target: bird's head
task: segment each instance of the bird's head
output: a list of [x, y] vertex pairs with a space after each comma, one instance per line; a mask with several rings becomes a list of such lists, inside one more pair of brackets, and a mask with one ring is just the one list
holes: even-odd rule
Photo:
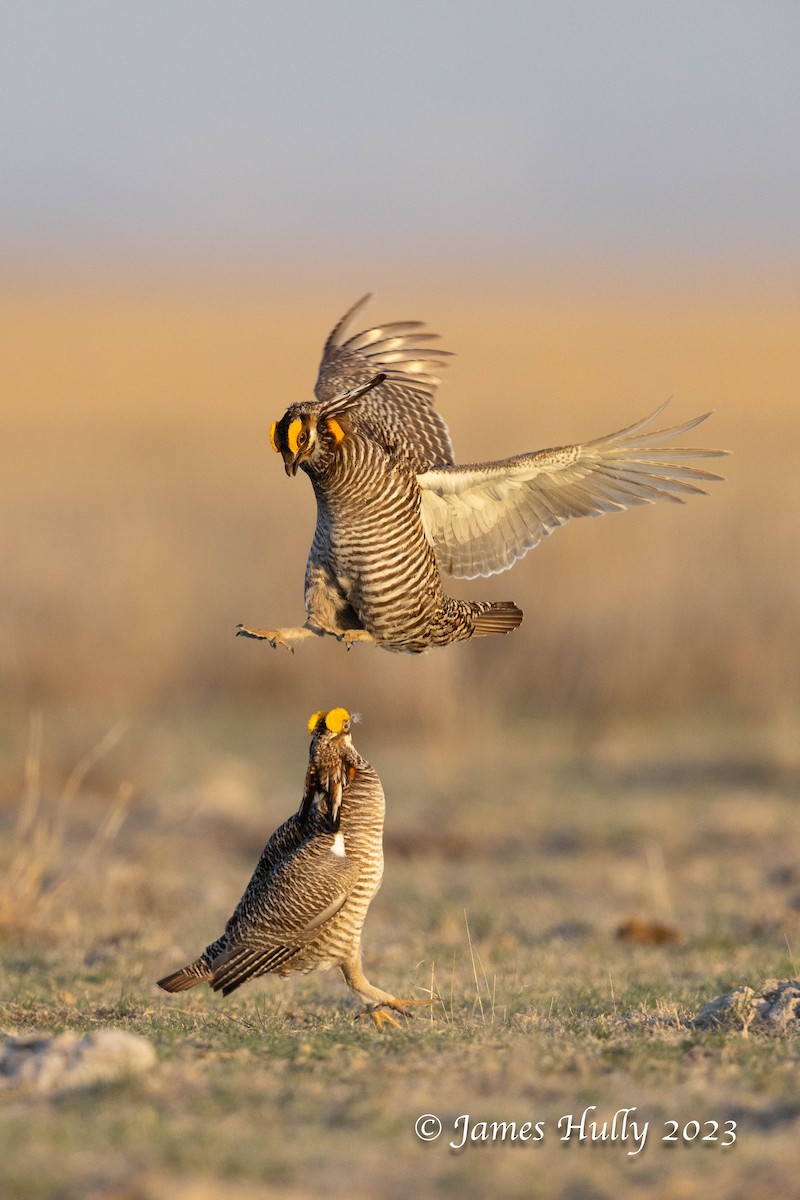
[[311, 467], [331, 454], [350, 432], [347, 414], [363, 395], [385, 380], [385, 374], [378, 374], [368, 382], [327, 401], [300, 402], [289, 407], [280, 420], [272, 423], [270, 430], [270, 441], [274, 450], [282, 456], [287, 475], [294, 476], [299, 468], [307, 464]]
[[344, 790], [355, 775], [356, 768], [352, 761], [352, 743], [350, 735], [351, 726], [357, 718], [341, 707], [326, 711], [319, 711], [312, 714], [308, 722], [308, 729], [312, 736], [309, 765], [301, 808], [301, 822], [305, 823], [317, 797], [322, 800], [328, 815], [332, 831], [338, 831]]
[[350, 735], [351, 727], [357, 720], [357, 716], [352, 716], [346, 709], [340, 707], [327, 711], [318, 711], [312, 714], [308, 722], [308, 729], [312, 736], [312, 756], [318, 746], [334, 746], [338, 748], [351, 747], [352, 743]]
[[326, 434], [332, 445], [336, 445], [336, 437], [341, 428], [336, 422], [321, 419], [320, 404], [312, 402], [292, 405], [280, 420], [271, 424], [270, 441], [274, 450], [282, 455], [287, 475], [294, 476], [300, 466], [314, 458], [318, 453], [321, 445], [325, 449]]

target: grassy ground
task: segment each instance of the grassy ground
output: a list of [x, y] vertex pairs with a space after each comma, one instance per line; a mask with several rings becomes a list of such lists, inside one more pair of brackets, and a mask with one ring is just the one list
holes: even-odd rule
[[[430, 1012], [383, 1036], [353, 1017], [353, 1005], [337, 976], [259, 982], [225, 1001], [204, 990], [168, 1000], [152, 981], [182, 963], [219, 931], [270, 829], [297, 803], [307, 739], [297, 723], [247, 710], [198, 710], [141, 720], [99, 751], [79, 787], [56, 737], [29, 752], [26, 785], [20, 744], [4, 760], [3, 853], [19, 859], [33, 842], [13, 836], [20, 797], [41, 787], [38, 826], [58, 828], [41, 884], [22, 910], [6, 895], [0, 1025], [8, 1032], [116, 1027], [144, 1034], [156, 1044], [160, 1063], [152, 1075], [104, 1090], [44, 1100], [1, 1091], [0, 1195], [25, 1198], [213, 1196], [223, 1193], [311, 1195], [632, 1196], [645, 1186], [664, 1197], [773, 1195], [794, 1177], [800, 1117], [797, 1038], [693, 1029], [691, 1019], [706, 1001], [737, 985], [798, 976], [800, 888], [797, 733], [712, 717], [586, 724], [526, 717], [491, 720], [464, 708], [460, 732], [444, 756], [439, 738], [377, 735], [366, 716], [357, 741], [383, 776], [388, 798], [386, 881], [367, 920], [366, 963], [370, 978], [400, 994], [436, 998]], [[601, 1121], [631, 1106], [650, 1126], [646, 1145], [562, 1142], [557, 1120], [593, 1105]], [[525, 1145], [471, 1143], [456, 1152], [466, 1113], [475, 1121], [543, 1121], [543, 1140]], [[662, 1143], [667, 1121], [736, 1122], [736, 1145]], [[614, 933], [631, 916], [667, 924], [679, 937], [662, 945], [625, 942]], [[414, 1119], [425, 1112], [440, 1116], [445, 1132], [431, 1145], [415, 1138]], [[105, 819], [121, 804], [125, 822], [91, 845]]]

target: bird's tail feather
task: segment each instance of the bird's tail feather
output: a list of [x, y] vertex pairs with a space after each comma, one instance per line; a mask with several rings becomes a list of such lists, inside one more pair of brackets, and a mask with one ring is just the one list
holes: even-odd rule
[[179, 970], [157, 981], [157, 985], [163, 990], [172, 993], [188, 990], [211, 979], [211, 971], [203, 957]]
[[473, 637], [486, 636], [496, 634], [507, 634], [519, 626], [523, 618], [523, 612], [512, 602], [496, 602], [489, 604], [476, 605], [476, 611], [473, 621]]

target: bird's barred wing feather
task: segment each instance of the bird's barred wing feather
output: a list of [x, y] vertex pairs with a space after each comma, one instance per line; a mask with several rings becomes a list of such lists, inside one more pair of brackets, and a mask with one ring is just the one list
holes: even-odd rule
[[450, 466], [417, 475], [421, 491], [423, 521], [441, 569], [460, 579], [491, 575], [505, 570], [556, 529], [574, 517], [599, 515], [661, 500], [681, 502], [685, 495], [705, 492], [700, 482], [719, 480], [721, 476], [688, 464], [691, 460], [719, 455], [727, 452], [665, 445], [707, 419], [708, 413], [672, 428], [648, 432], [645, 428], [665, 409], [666, 403], [648, 417], [621, 431], [581, 444], [548, 449], [497, 462], [467, 466]]
[[447, 425], [432, 405], [441, 370], [450, 354], [431, 345], [439, 335], [422, 331], [425, 322], [408, 321], [383, 324], [346, 338], [346, 331], [352, 319], [370, 298], [368, 293], [351, 307], [334, 328], [325, 345], [315, 388], [316, 399], [324, 403], [368, 382], [381, 372], [386, 375], [385, 381], [363, 397], [352, 413], [367, 434], [390, 451], [405, 456], [415, 471], [423, 471], [455, 462]]
[[351, 859], [308, 845], [292, 855], [277, 868], [259, 894], [257, 912], [237, 912], [232, 921], [230, 946], [211, 962], [213, 990], [228, 994], [252, 977], [276, 970], [289, 961], [318, 936], [323, 928], [344, 906], [359, 874], [358, 865]]

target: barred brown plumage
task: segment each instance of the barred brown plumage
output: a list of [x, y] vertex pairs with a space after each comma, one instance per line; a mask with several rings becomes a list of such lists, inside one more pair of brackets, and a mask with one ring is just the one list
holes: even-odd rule
[[282, 976], [339, 966], [347, 985], [368, 1005], [362, 1015], [369, 1015], [379, 1028], [385, 1023], [397, 1024], [388, 1009], [403, 1013], [423, 1001], [399, 999], [369, 983], [361, 965], [361, 933], [369, 905], [380, 886], [383, 870], [384, 793], [378, 775], [351, 743], [351, 715], [343, 708], [314, 713], [309, 722], [312, 739], [301, 807], [270, 837], [248, 886], [221, 935], [193, 962], [157, 982], [167, 992], [180, 992], [204, 983], [227, 996], [247, 980], [271, 972]]
[[345, 642], [368, 641], [394, 651], [418, 652], [475, 636], [506, 633], [519, 626], [523, 615], [513, 602], [471, 602], [445, 596], [440, 571], [466, 579], [504, 571], [554, 530], [571, 519], [704, 492], [701, 483], [722, 478], [688, 462], [726, 452], [663, 444], [705, 420], [709, 413], [666, 430], [642, 432], [658, 413], [616, 433], [580, 444], [524, 454], [501, 461], [464, 466], [455, 464], [447, 426], [433, 407], [434, 390], [448, 354], [429, 345], [436, 335], [420, 332], [422, 322], [398, 322], [369, 329], [344, 341], [346, 325], [369, 297], [363, 297], [338, 323], [325, 346], [313, 400], [292, 405], [272, 427], [270, 437], [290, 476], [300, 468], [310, 477], [317, 501], [317, 523], [306, 570], [304, 626], [286, 629], [239, 627], [237, 633], [291, 648], [293, 639], [330, 634]]

